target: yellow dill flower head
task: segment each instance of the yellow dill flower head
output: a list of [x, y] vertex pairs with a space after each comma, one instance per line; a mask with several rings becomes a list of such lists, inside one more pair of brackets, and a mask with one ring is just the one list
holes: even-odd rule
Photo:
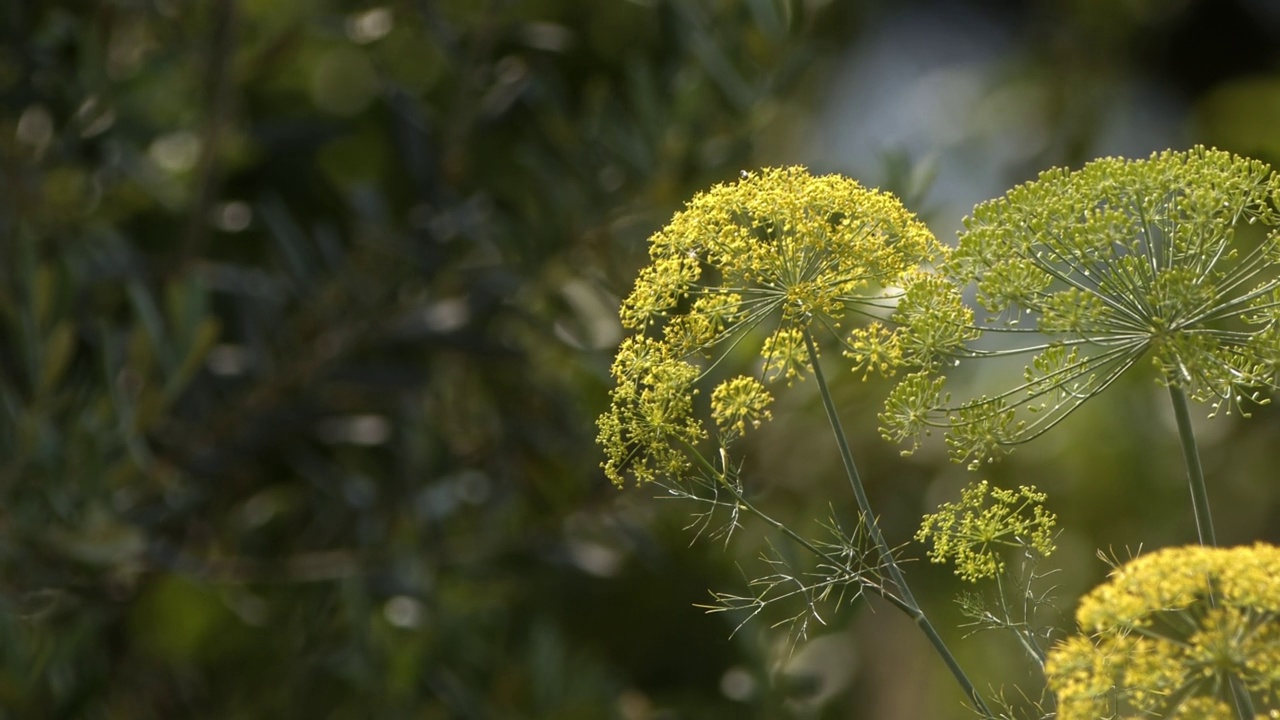
[[772, 401], [772, 397], [762, 383], [754, 378], [742, 376], [737, 376], [726, 381], [717, 386], [712, 395], [712, 415], [715, 419], [722, 437], [731, 438], [745, 432], [748, 425], [756, 429], [764, 422], [772, 419], [772, 414], [768, 408]]
[[[972, 346], [961, 356], [975, 358], [1025, 353], [1032, 357], [1020, 382], [1002, 393], [952, 405], [943, 397], [906, 394], [895, 402], [937, 417], [929, 425], [949, 426], [948, 441], [955, 459], [981, 461], [1044, 432], [1140, 361], [1154, 365], [1160, 382], [1181, 388], [1193, 399], [1230, 412], [1246, 401], [1264, 404], [1280, 384], [1280, 215], [1276, 208], [1280, 179], [1266, 164], [1200, 146], [1184, 152], [1160, 152], [1140, 161], [1104, 157], [1075, 172], [1057, 168], [976, 207], [943, 271], [954, 283], [974, 287], [978, 304], [990, 313], [980, 331], [1026, 339]], [[890, 412], [886, 418], [886, 436], [909, 437], [928, 426], [910, 426], [907, 414]]]
[[1106, 718], [1236, 718], [1232, 686], [1248, 693], [1257, 718], [1280, 717], [1280, 548], [1260, 543], [1249, 547], [1225, 548], [1194, 546], [1164, 549], [1132, 560], [1113, 572], [1108, 581], [1088, 593], [1081, 602], [1076, 615], [1082, 633], [1052, 647], [1045, 664], [1049, 685], [1058, 697], [1058, 720]]
[[[963, 342], [963, 332], [915, 333], [886, 329], [879, 321], [895, 314], [935, 322], [932, 315], [911, 308], [942, 306], [933, 293], [956, 292], [952, 287], [932, 282], [922, 268], [943, 260], [946, 251], [926, 227], [894, 197], [838, 175], [815, 176], [800, 167], [766, 169], [699, 194], [650, 240], [650, 259], [619, 311], [623, 324], [639, 334], [620, 349], [614, 373], [619, 385], [611, 396], [611, 408], [600, 420], [599, 440], [606, 452], [605, 472], [619, 485], [628, 473], [640, 481], [657, 479], [663, 469], [682, 470], [672, 453], [692, 452], [697, 440], [711, 434], [696, 421], [692, 401], [696, 385], [731, 352], [755, 355], [754, 371], [724, 380], [711, 394], [711, 423], [723, 445], [770, 418], [767, 382], [803, 380], [813, 370], [808, 338], [831, 337], [858, 368], [890, 374], [902, 366], [928, 363]], [[676, 375], [685, 382], [682, 400], [659, 393]]]
[[935, 563], [954, 561], [956, 575], [969, 582], [998, 576], [1006, 568], [1000, 549], [1009, 547], [1033, 550], [1042, 557], [1048, 557], [1054, 550], [1056, 516], [1042, 507], [1047, 496], [1032, 486], [1024, 486], [1014, 490], [993, 488], [984, 480], [966, 488], [958, 502], [941, 504], [937, 513], [926, 515], [915, 537], [918, 542], [933, 541], [927, 556]]
[[[843, 327], [851, 314], [873, 318], [889, 316], [904, 293], [921, 277], [920, 266], [943, 260], [945, 249], [925, 226], [891, 194], [863, 187], [854, 180], [837, 175], [813, 176], [800, 167], [766, 169], [698, 195], [651, 239], [651, 264], [643, 269], [620, 314], [626, 328], [649, 332], [662, 325], [664, 338], [679, 354], [708, 353], [725, 338], [737, 338], [743, 330], [765, 323], [773, 332], [761, 351], [788, 379], [804, 374], [809, 358], [797, 356], [795, 332], [818, 328], [843, 338]], [[885, 350], [872, 348], [877, 365], [884, 364]], [[940, 349], [916, 348], [918, 356]], [[859, 349], [848, 342], [846, 349], [858, 355]]]
[[605, 451], [606, 459], [603, 465], [607, 476], [616, 484], [622, 484], [624, 468], [639, 482], [683, 473], [690, 467], [686, 449], [705, 437], [705, 431], [693, 416], [693, 400], [696, 390], [692, 386], [700, 371], [687, 362], [672, 356], [670, 348], [662, 342], [643, 336], [634, 336], [622, 341], [611, 370], [617, 386], [611, 391], [611, 409], [599, 418], [597, 441]]

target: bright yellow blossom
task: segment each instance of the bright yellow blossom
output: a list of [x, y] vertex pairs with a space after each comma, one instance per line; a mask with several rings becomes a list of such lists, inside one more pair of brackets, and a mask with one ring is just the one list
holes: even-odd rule
[[1252, 546], [1226, 549], [1196, 546], [1165, 549], [1134, 559], [1112, 573], [1109, 580], [1083, 597], [1076, 615], [1082, 634], [1070, 638], [1051, 649], [1045, 665], [1050, 687], [1057, 695], [1059, 720], [1093, 720], [1097, 718], [1220, 718], [1227, 720], [1238, 718], [1233, 688], [1248, 694], [1254, 718], [1280, 717], [1280, 548], [1260, 543]]
[[772, 415], [768, 408], [772, 398], [767, 389], [756, 379], [738, 375], [720, 384], [712, 394], [712, 414], [722, 435], [726, 436], [744, 433], [748, 425], [754, 428], [771, 419]]
[[[894, 197], [838, 175], [815, 176], [800, 167], [765, 169], [695, 196], [650, 242], [650, 259], [619, 311], [624, 326], [638, 332], [619, 349], [610, 409], [598, 421], [607, 477], [621, 485], [628, 474], [639, 482], [679, 476], [691, 467], [686, 457], [709, 434], [692, 402], [698, 386], [729, 354], [748, 349], [759, 359], [753, 372], [721, 380], [711, 396], [711, 418], [722, 446], [770, 418], [768, 382], [802, 380], [813, 372], [811, 342], [818, 336], [832, 337], [857, 368], [891, 374], [901, 366], [924, 366], [964, 341], [966, 331], [955, 331], [972, 319], [961, 306], [949, 306], [951, 323], [937, 322], [936, 278], [922, 270], [944, 259], [945, 249], [927, 228]], [[930, 322], [937, 332], [889, 331], [881, 322], [894, 316], [905, 326]], [[862, 329], [868, 319], [875, 323], [873, 331]]]

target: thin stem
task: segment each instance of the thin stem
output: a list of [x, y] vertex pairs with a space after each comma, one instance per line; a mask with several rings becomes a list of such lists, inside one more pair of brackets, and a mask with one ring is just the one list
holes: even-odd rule
[[997, 574], [996, 579], [998, 596], [1004, 620], [1013, 631], [1016, 637], [1023, 648], [1043, 671], [1046, 659], [1045, 654], [1036, 642], [1028, 620], [1027, 598], [1030, 591], [1030, 580], [1027, 581], [1027, 585], [1023, 593], [1022, 621], [1014, 622], [1009, 610], [1006, 596], [1001, 578]]
[[818, 387], [828, 419], [835, 436], [850, 484], [867, 525], [868, 533], [881, 555], [881, 559], [897, 588], [902, 610], [910, 616], [925, 634], [956, 680], [980, 712], [987, 718], [995, 717], [961, 667], [914, 597], [892, 553], [879, 528], [877, 519], [871, 508], [829, 390], [819, 365], [817, 347], [810, 333], [806, 331], [804, 337]]
[[1204, 476], [1192, 425], [1187, 399], [1184, 390], [1170, 383], [1169, 391], [1174, 410], [1188, 476], [1199, 541], [1202, 546], [1217, 546]]
[[1229, 678], [1229, 683], [1233, 698], [1237, 717], [1241, 720], [1253, 720], [1256, 716], [1254, 707], [1249, 692], [1239, 677], [1233, 674]]
[[[1170, 383], [1169, 390], [1175, 414], [1188, 475], [1200, 545], [1213, 547], [1217, 545], [1209, 504], [1206, 484], [1191, 421], [1187, 399], [1184, 390]], [[1229, 682], [1237, 715], [1240, 720], [1251, 720], [1256, 714], [1248, 691], [1237, 677], [1231, 675]], [[1208, 599], [1211, 607], [1217, 607], [1216, 595], [1210, 593]]]

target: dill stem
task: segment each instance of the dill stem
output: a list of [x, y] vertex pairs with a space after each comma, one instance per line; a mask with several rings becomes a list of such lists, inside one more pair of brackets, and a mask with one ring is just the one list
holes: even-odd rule
[[956, 680], [979, 711], [987, 718], [995, 717], [961, 667], [959, 663], [912, 594], [888, 544], [881, 533], [876, 516], [873, 512], [861, 480], [832, 398], [819, 364], [817, 348], [811, 334], [805, 330], [804, 336], [814, 374], [827, 416], [835, 437], [849, 481], [871, 538], [881, 555], [881, 562], [887, 569], [897, 589], [899, 603], [894, 603], [914, 620], [917, 625], [925, 634]]
[[[1187, 470], [1199, 542], [1203, 546], [1216, 547], [1217, 543], [1209, 503], [1207, 488], [1192, 425], [1186, 394], [1180, 387], [1170, 383], [1169, 391], [1179, 432], [1180, 441]], [[1250, 695], [1238, 677], [1230, 676], [1229, 681], [1237, 717], [1241, 720], [1253, 720], [1255, 713]], [[1216, 599], [1211, 592], [1208, 598], [1211, 607], [1217, 607]]]
[[1205, 480], [1192, 425], [1186, 394], [1182, 389], [1171, 383], [1168, 388], [1172, 402], [1191, 491], [1192, 507], [1194, 513], [1200, 545], [1212, 547], [1217, 545], [1212, 519]]

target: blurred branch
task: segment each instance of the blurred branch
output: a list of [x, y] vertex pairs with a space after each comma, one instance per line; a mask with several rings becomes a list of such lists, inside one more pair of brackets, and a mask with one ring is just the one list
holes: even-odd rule
[[269, 559], [240, 557], [197, 558], [180, 551], [157, 547], [150, 552], [149, 570], [180, 573], [207, 582], [221, 584], [296, 583], [332, 581], [367, 575], [374, 571], [375, 564], [381, 564], [364, 554], [349, 548], [297, 553], [286, 557]]
[[206, 108], [205, 123], [200, 140], [200, 154], [196, 168], [196, 195], [187, 220], [187, 227], [175, 266], [179, 270], [186, 268], [190, 262], [204, 252], [209, 239], [210, 213], [221, 181], [221, 170], [218, 156], [221, 139], [231, 111], [232, 86], [229, 65], [234, 45], [237, 16], [236, 0], [215, 0], [212, 9], [213, 31], [208, 51], [204, 85], [206, 93], [204, 100]]

